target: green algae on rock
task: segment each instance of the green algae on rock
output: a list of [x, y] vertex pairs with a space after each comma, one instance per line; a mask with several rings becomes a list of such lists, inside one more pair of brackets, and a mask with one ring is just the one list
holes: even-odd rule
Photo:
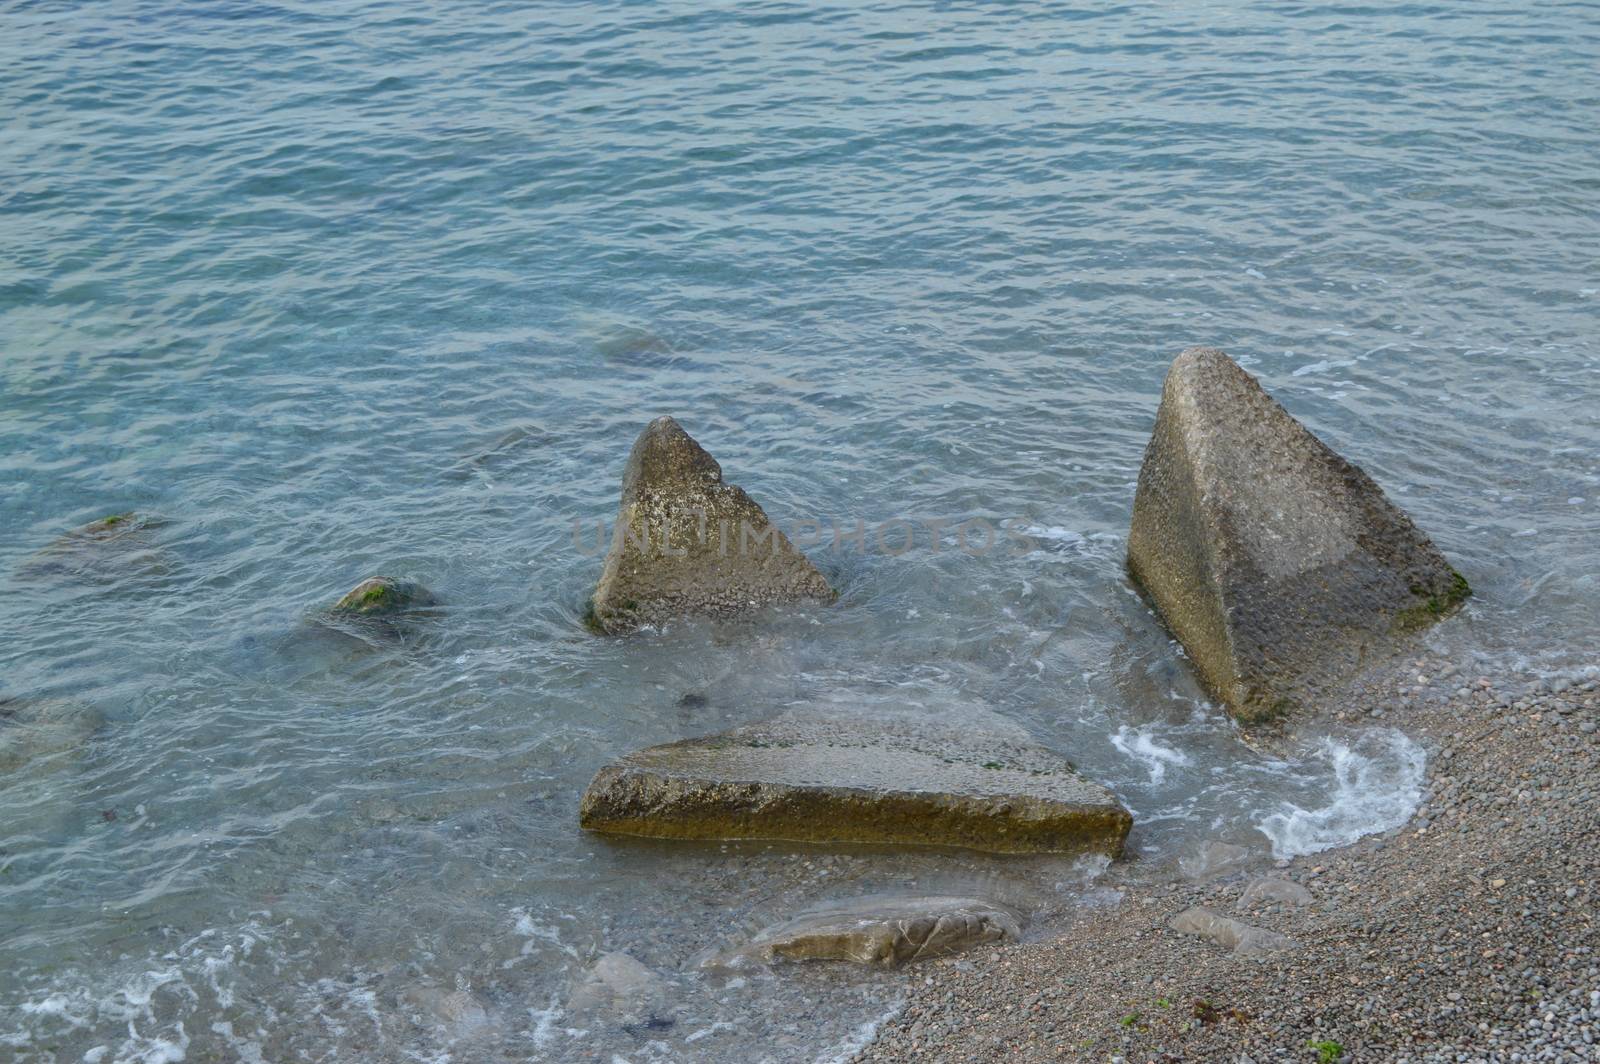
[[1366, 473], [1328, 448], [1268, 395], [1256, 380], [1218, 349], [1193, 346], [1180, 354], [1171, 367], [1138, 483], [1129, 542], [1128, 571], [1187, 651], [1204, 685], [1241, 722], [1260, 722], [1289, 713], [1372, 658], [1389, 652], [1396, 636], [1428, 625], [1456, 610], [1469, 593], [1466, 581]]
[[628, 755], [602, 768], [588, 787], [579, 810], [582, 827], [601, 832], [646, 837], [712, 840], [757, 839], [816, 842], [950, 846], [997, 853], [1120, 853], [1133, 819], [1108, 790], [1080, 776], [1067, 759], [1033, 742], [1024, 729], [981, 710], [953, 720], [911, 711], [863, 713], [832, 706], [796, 711], [711, 736], [651, 747]]
[[761, 606], [802, 602], [832, 602], [837, 593], [806, 557], [769, 520], [763, 509], [740, 488], [724, 482], [720, 465], [670, 416], [651, 421], [634, 444], [626, 466], [615, 534], [596, 589], [585, 615], [585, 625], [598, 633], [615, 634], [689, 614], [725, 616]]
[[140, 576], [164, 572], [165, 563], [150, 534], [167, 524], [162, 518], [133, 511], [123, 511], [105, 515], [64, 533], [21, 564], [20, 576], [39, 577], [67, 573], [110, 581], [127, 576]]
[[735, 964], [751, 955], [764, 960], [841, 961], [891, 968], [919, 960], [934, 958], [980, 946], [1018, 941], [1022, 934], [1017, 916], [1002, 905], [971, 897], [926, 896], [853, 898], [825, 905], [760, 932], [744, 947], [719, 962]]
[[389, 577], [377, 576], [365, 579], [333, 605], [332, 612], [339, 614], [351, 614], [374, 617], [382, 617], [437, 605], [437, 601], [429, 590], [417, 583], [397, 580]]

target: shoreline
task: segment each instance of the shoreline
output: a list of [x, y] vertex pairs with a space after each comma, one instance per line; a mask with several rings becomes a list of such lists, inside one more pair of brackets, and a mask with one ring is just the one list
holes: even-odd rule
[[[1104, 880], [1123, 892], [1117, 905], [1083, 910], [1051, 939], [944, 959], [911, 969], [907, 1001], [854, 1059], [861, 1062], [954, 1061], [1250, 1062], [1278, 1061], [1600, 1061], [1600, 942], [1595, 913], [1600, 881], [1600, 671], [1590, 666], [1554, 683], [1459, 668], [1463, 656], [1418, 644], [1415, 655], [1359, 678], [1341, 696], [1336, 721], [1366, 720], [1397, 726], [1429, 751], [1423, 802], [1403, 827], [1346, 846], [1284, 861], [1259, 860], [1223, 870], [1202, 881]], [[1290, 937], [1299, 945], [1254, 957], [1235, 956], [1209, 940], [1170, 929], [1172, 917], [1194, 906]], [[1264, 878], [1289, 880], [1310, 890], [1313, 900], [1303, 907], [1280, 901], [1238, 909], [1245, 886]]]

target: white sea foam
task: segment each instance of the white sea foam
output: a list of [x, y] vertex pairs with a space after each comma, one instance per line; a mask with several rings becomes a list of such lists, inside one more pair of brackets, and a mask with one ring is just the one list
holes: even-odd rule
[[1256, 827], [1271, 841], [1274, 856], [1282, 859], [1347, 845], [1364, 836], [1398, 827], [1408, 820], [1420, 803], [1427, 759], [1422, 748], [1396, 729], [1373, 729], [1348, 744], [1332, 738], [1322, 738], [1312, 753], [1311, 762], [1331, 769], [1333, 789], [1326, 803], [1306, 808], [1285, 800], [1279, 809], [1264, 818]]
[[905, 999], [898, 1000], [883, 1014], [862, 1024], [841, 1042], [830, 1047], [817, 1056], [815, 1064], [842, 1064], [853, 1059], [872, 1042], [882, 1024], [894, 1019], [905, 1008]]
[[1157, 726], [1154, 721], [1137, 727], [1122, 725], [1110, 740], [1113, 746], [1122, 753], [1139, 761], [1148, 773], [1151, 785], [1161, 784], [1166, 774], [1168, 766], [1180, 767], [1190, 764], [1190, 758], [1184, 752], [1162, 744], [1152, 735]]
[[1087, 543], [1086, 537], [1078, 531], [1061, 526], [1028, 525], [1022, 529], [1023, 533], [1034, 539], [1061, 544], [1073, 548], [1080, 548]]
[[1326, 372], [1332, 369], [1348, 367], [1356, 364], [1354, 360], [1320, 360], [1320, 361], [1302, 366], [1294, 370], [1291, 375], [1296, 377]]
[[530, 1036], [535, 1047], [543, 1047], [551, 1041], [556, 1033], [555, 1023], [561, 1016], [563, 1011], [557, 998], [552, 996], [548, 1006], [543, 1009], [530, 1008], [529, 1013], [534, 1023]]

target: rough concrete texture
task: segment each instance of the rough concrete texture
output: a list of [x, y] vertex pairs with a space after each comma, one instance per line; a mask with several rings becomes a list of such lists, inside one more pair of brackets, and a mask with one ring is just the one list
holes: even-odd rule
[[984, 711], [953, 720], [911, 711], [866, 715], [835, 707], [793, 712], [712, 736], [649, 747], [601, 768], [583, 798], [579, 820], [587, 829], [618, 834], [681, 839], [767, 839], [797, 841], [944, 845], [992, 852], [1119, 853], [1133, 818], [1107, 790], [1081, 777], [1065, 758], [1032, 742], [1024, 729]]
[[669, 416], [651, 422], [636, 441], [626, 465], [616, 532], [586, 619], [591, 628], [612, 635], [686, 614], [728, 615], [759, 606], [810, 601], [831, 602], [837, 594], [817, 569], [768, 519], [761, 507], [737, 486], [724, 483], [720, 465]]
[[1005, 907], [978, 898], [937, 896], [881, 897], [855, 898], [820, 908], [760, 932], [734, 959], [751, 955], [766, 960], [836, 960], [893, 968], [913, 961], [946, 955], [978, 946], [1020, 940], [1020, 927], [1016, 916]]
[[1402, 634], [1424, 627], [1456, 609], [1469, 592], [1464, 579], [1365, 473], [1330, 450], [1263, 391], [1258, 382], [1218, 349], [1195, 347], [1180, 353], [1168, 374], [1154, 432], [1140, 473], [1129, 542], [1128, 569], [1186, 649], [1206, 687], [1241, 721], [1254, 722], [1275, 718], [1313, 699], [1317, 690], [1385, 650]]

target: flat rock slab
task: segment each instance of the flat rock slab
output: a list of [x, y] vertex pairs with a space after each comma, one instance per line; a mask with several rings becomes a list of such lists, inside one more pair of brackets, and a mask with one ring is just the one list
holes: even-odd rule
[[1065, 758], [1033, 742], [1023, 729], [995, 715], [979, 711], [954, 718], [910, 711], [864, 713], [830, 707], [794, 712], [711, 736], [649, 747], [601, 768], [584, 795], [579, 818], [585, 829], [646, 837], [715, 840], [745, 839], [951, 846], [1000, 853], [1119, 853], [1133, 819], [1108, 790], [1080, 776]]
[[1466, 582], [1370, 477], [1327, 447], [1264, 392], [1258, 382], [1218, 349], [1195, 347], [1181, 353], [1171, 367], [1138, 483], [1129, 542], [1128, 569], [1183, 645], [1208, 690], [1239, 719], [1252, 723], [1286, 714], [1402, 636], [1453, 612], [1469, 593]]
[[833, 601], [837, 593], [806, 557], [770, 522], [762, 508], [738, 486], [725, 483], [719, 463], [670, 416], [651, 421], [635, 442], [625, 470], [615, 534], [585, 620], [591, 629], [606, 634], [617, 634], [685, 615], [727, 616], [767, 605]]
[[761, 932], [730, 959], [735, 962], [750, 955], [764, 960], [845, 961], [888, 968], [977, 947], [1019, 940], [1021, 931], [1017, 916], [1004, 906], [972, 897], [916, 896], [851, 899], [820, 908]]
[[1226, 917], [1204, 907], [1195, 907], [1178, 914], [1168, 925], [1174, 931], [1201, 937], [1232, 951], [1235, 956], [1247, 958], [1298, 947], [1299, 943], [1288, 936]]

